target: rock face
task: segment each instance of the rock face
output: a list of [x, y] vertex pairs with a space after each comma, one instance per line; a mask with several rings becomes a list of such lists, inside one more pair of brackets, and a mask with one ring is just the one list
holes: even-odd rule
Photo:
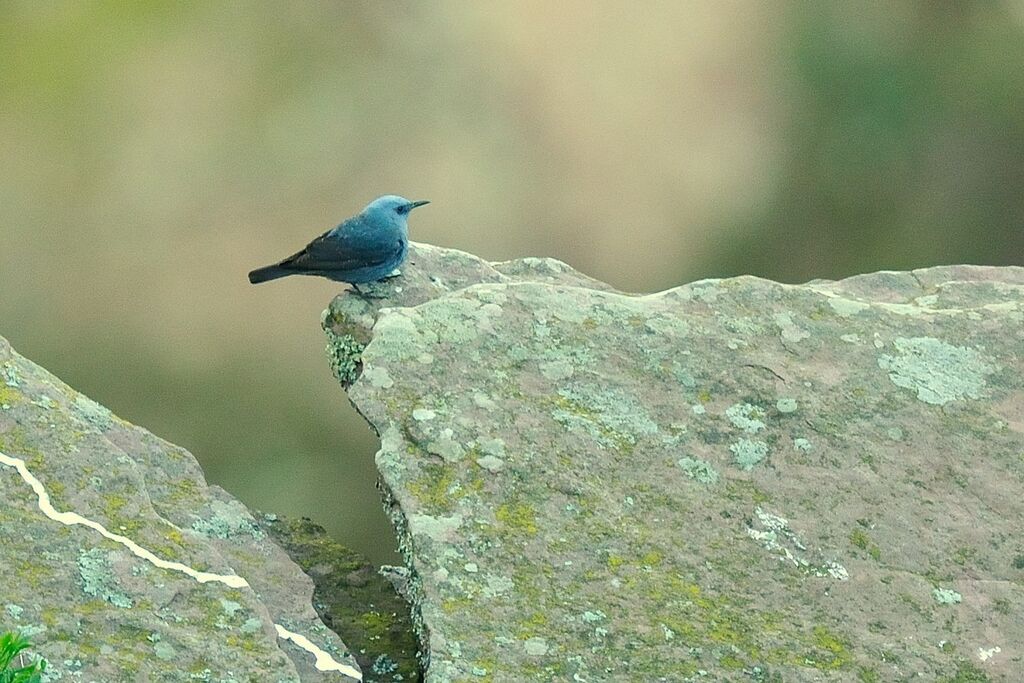
[[409, 588], [429, 651], [428, 681], [616, 680], [857, 681], [1021, 681], [1024, 672], [1024, 269], [956, 266], [792, 286], [751, 278], [705, 281], [646, 296], [625, 295], [549, 259], [489, 264], [467, 254], [418, 245], [404, 273], [363, 296], [343, 293], [324, 314], [332, 363], [355, 405], [382, 436], [377, 465], [412, 576]]
[[312, 606], [313, 583], [267, 536], [242, 504], [217, 487], [207, 485], [192, 455], [124, 421], [17, 354], [0, 337], [0, 576], [3, 629], [19, 629], [32, 636], [33, 652], [49, 660], [44, 681], [121, 682], [167, 681], [340, 683], [359, 679], [361, 674], [339, 638], [322, 624]]

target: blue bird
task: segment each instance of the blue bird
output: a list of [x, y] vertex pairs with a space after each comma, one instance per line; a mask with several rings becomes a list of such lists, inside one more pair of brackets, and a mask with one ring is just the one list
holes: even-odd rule
[[299, 252], [275, 264], [253, 270], [248, 275], [250, 283], [255, 284], [291, 275], [313, 275], [353, 284], [371, 283], [386, 277], [405, 261], [408, 248], [408, 216], [412, 209], [430, 203], [426, 200], [412, 201], [393, 195], [385, 195], [372, 201], [358, 215], [348, 219], [315, 239]]

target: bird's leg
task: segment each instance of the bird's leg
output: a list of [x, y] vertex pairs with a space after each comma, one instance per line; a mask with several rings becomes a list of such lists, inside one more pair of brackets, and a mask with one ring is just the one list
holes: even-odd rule
[[369, 299], [382, 299], [387, 298], [389, 292], [387, 288], [378, 282], [373, 282], [369, 283], [365, 283], [362, 288], [358, 285], [353, 283], [352, 286], [354, 291], [364, 298]]

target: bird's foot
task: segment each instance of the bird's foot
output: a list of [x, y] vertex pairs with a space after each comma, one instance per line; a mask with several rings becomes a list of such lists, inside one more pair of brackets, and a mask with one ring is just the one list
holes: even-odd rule
[[353, 290], [362, 297], [368, 299], [383, 299], [388, 297], [391, 292], [391, 288], [379, 281], [377, 282], [365, 283], [361, 285], [352, 284]]

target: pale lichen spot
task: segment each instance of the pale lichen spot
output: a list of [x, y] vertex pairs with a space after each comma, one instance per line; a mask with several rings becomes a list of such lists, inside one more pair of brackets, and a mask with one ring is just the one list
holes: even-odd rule
[[697, 482], [708, 485], [712, 485], [717, 482], [719, 477], [718, 473], [709, 462], [698, 458], [682, 457], [677, 463], [686, 475]]
[[780, 398], [776, 403], [776, 407], [779, 412], [785, 414], [795, 412], [798, 408], [798, 404], [796, 400], [792, 398]]
[[933, 597], [938, 604], [945, 605], [952, 605], [960, 603], [963, 600], [961, 594], [954, 590], [943, 588], [935, 588], [932, 592]]
[[865, 302], [848, 299], [841, 297], [829, 298], [828, 302], [831, 308], [841, 317], [850, 317], [870, 308], [870, 304]]
[[410, 311], [397, 311], [384, 309], [374, 327], [374, 345], [365, 352], [364, 359], [378, 356], [404, 360], [416, 358], [422, 353], [424, 348], [429, 348], [438, 341], [436, 333], [421, 328], [421, 317], [418, 313]]
[[435, 419], [437, 413], [433, 410], [424, 408], [417, 408], [412, 411], [412, 418], [417, 421], [427, 421]]
[[729, 407], [725, 412], [726, 416], [733, 425], [747, 433], [754, 434], [766, 428], [765, 423], [760, 419], [765, 417], [765, 412], [763, 408], [747, 403], [741, 403]]
[[790, 313], [786, 312], [775, 313], [773, 317], [775, 324], [779, 327], [782, 340], [786, 342], [796, 343], [810, 337], [810, 333], [798, 325], [794, 322]]
[[746, 439], [742, 439], [730, 446], [730, 450], [733, 454], [736, 465], [741, 469], [747, 471], [751, 470], [756, 465], [765, 459], [768, 453], [768, 444], [762, 441]]
[[498, 457], [491, 455], [487, 455], [476, 459], [476, 463], [482, 468], [489, 472], [494, 473], [501, 471], [505, 466], [505, 461]]
[[545, 640], [539, 637], [531, 637], [525, 641], [524, 646], [525, 651], [530, 655], [537, 656], [545, 655], [548, 651], [548, 646]]
[[475, 392], [473, 395], [473, 401], [476, 406], [488, 411], [491, 411], [497, 409], [497, 405], [490, 397], [483, 393], [479, 392]]
[[900, 355], [883, 355], [878, 358], [878, 367], [888, 372], [890, 380], [897, 386], [915, 391], [919, 400], [934, 405], [942, 405], [955, 400], [980, 398], [985, 384], [986, 376], [995, 372], [996, 368], [985, 361], [977, 351], [967, 347], [954, 346], [938, 339], [927, 337], [897, 338], [892, 342]]
[[424, 444], [424, 448], [431, 454], [439, 456], [446, 461], [451, 462], [456, 462], [462, 459], [466, 455], [466, 450], [459, 441], [455, 439], [454, 430], [447, 428], [442, 430], [437, 436], [429, 440]]
[[460, 515], [436, 516], [421, 514], [413, 514], [408, 516], [409, 528], [414, 535], [422, 534], [436, 541], [444, 541], [461, 526], [463, 520]]
[[484, 454], [496, 457], [504, 457], [505, 453], [505, 441], [500, 438], [487, 438], [478, 440], [480, 449]]
[[549, 380], [556, 381], [569, 378], [573, 376], [575, 371], [573, 364], [568, 358], [556, 358], [556, 359], [540, 363], [539, 367], [541, 374]]
[[989, 660], [997, 654], [1001, 652], [1001, 648], [998, 646], [986, 649], [979, 647], [978, 652], [978, 656], [979, 660], [983, 662]]
[[493, 598], [507, 593], [514, 588], [514, 582], [509, 576], [501, 576], [491, 575], [486, 577], [485, 586], [482, 591], [483, 597]]

